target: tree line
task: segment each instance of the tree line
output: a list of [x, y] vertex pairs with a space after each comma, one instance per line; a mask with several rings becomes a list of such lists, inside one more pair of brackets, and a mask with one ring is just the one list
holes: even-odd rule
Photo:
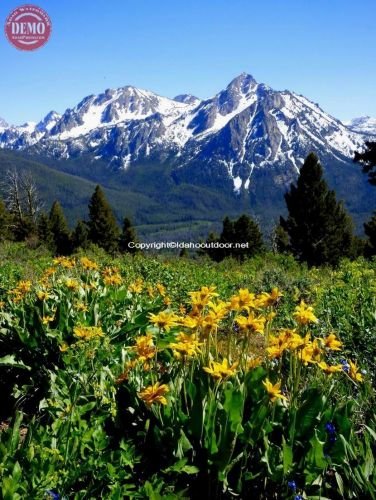
[[[288, 216], [281, 218], [272, 235], [272, 250], [282, 253], [290, 253], [298, 260], [312, 266], [317, 266], [325, 264], [336, 265], [342, 257], [353, 258], [363, 254], [368, 257], [376, 255], [376, 211], [364, 227], [367, 240], [354, 236], [352, 221], [341, 202], [336, 199], [335, 192], [329, 188], [323, 176], [323, 169], [315, 153], [310, 153], [303, 164], [296, 184], [292, 183], [285, 197]], [[48, 214], [44, 212], [31, 174], [20, 175], [16, 172], [8, 172], [5, 190], [6, 195], [4, 201], [0, 200], [0, 239], [13, 239], [17, 240], [34, 239], [44, 244], [56, 255], [67, 255], [79, 248], [85, 248], [92, 242], [112, 254], [119, 252], [136, 252], [134, 246], [129, 246], [129, 242], [137, 242], [137, 236], [130, 219], [125, 216], [121, 230], [100, 186], [96, 187], [88, 206], [89, 216], [87, 221], [79, 220], [74, 230], [70, 231], [62, 208], [58, 201], [54, 202]], [[225, 216], [221, 235], [209, 234], [207, 241], [209, 247], [203, 251], [213, 260], [218, 261], [230, 256], [240, 260], [262, 253], [266, 248], [258, 223], [248, 215], [244, 214], [234, 221]], [[364, 172], [368, 174], [370, 183], [376, 185], [376, 143], [366, 142], [364, 153], [356, 153], [354, 160], [362, 165]]]
[[137, 242], [136, 232], [129, 218], [124, 217], [121, 231], [101, 187], [97, 185], [88, 205], [89, 216], [87, 221], [79, 220], [72, 232], [70, 230], [62, 207], [58, 200], [54, 201], [48, 214], [43, 209], [43, 205], [40, 200], [31, 173], [20, 174], [16, 171], [8, 171], [6, 180], [3, 184], [3, 189], [6, 194], [4, 200], [0, 200], [0, 240], [31, 241], [34, 245], [43, 244], [55, 255], [69, 255], [79, 248], [87, 248], [90, 243], [95, 244], [112, 254], [119, 252], [135, 252], [133, 245], [129, 246], [130, 242]]
[[[318, 158], [314, 153], [310, 153], [303, 164], [296, 184], [292, 184], [285, 197], [288, 214], [286, 218], [281, 217], [272, 237], [272, 246], [274, 250], [283, 253], [290, 253], [298, 260], [312, 266], [317, 266], [326, 264], [336, 265], [342, 257], [355, 258], [361, 255], [370, 256], [376, 255], [376, 211], [369, 222], [364, 224], [365, 233], [368, 239], [363, 240], [353, 234], [353, 226], [352, 221], [341, 202], [336, 199], [335, 192], [329, 188], [323, 176], [323, 169]], [[212, 259], [218, 261], [228, 256], [240, 259], [248, 258], [262, 252], [265, 248], [259, 226], [249, 215], [243, 215], [238, 219], [232, 222], [227, 216], [223, 222], [223, 228], [220, 235], [210, 234], [207, 243], [248, 243], [246, 248], [209, 248], [205, 251]], [[376, 143], [367, 142], [365, 152], [356, 154], [354, 160], [362, 164], [364, 173], [368, 173], [370, 183], [376, 185]]]

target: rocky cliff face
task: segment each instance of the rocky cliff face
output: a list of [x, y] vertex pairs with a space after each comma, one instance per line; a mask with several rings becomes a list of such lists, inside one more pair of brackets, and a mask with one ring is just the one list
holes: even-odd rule
[[53, 111], [37, 124], [26, 124], [20, 127], [11, 127], [4, 123], [0, 125], [0, 147], [28, 151], [36, 154], [58, 158], [75, 158], [89, 153], [93, 157], [106, 161], [114, 169], [126, 169], [131, 165], [152, 159], [157, 162], [167, 162], [173, 168], [172, 175], [176, 182], [188, 182], [212, 186], [220, 186], [237, 191], [248, 190], [256, 172], [261, 170], [281, 172], [276, 182], [287, 183], [295, 176], [306, 155], [313, 149], [323, 159], [347, 162], [351, 160], [354, 151], [360, 148], [365, 140], [364, 123], [357, 122], [347, 126], [324, 112], [321, 108], [304, 97], [289, 91], [277, 91], [257, 82], [251, 75], [241, 74], [211, 99], [201, 100], [188, 94], [182, 94], [173, 99], [164, 98], [151, 92], [128, 86], [118, 89], [108, 89], [102, 94], [85, 97], [76, 107], [66, 110], [61, 116]]

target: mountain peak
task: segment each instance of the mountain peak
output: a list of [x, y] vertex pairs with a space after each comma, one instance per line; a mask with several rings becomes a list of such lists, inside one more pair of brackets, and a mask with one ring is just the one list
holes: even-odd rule
[[361, 116], [345, 122], [342, 122], [351, 130], [357, 132], [368, 134], [376, 135], [376, 118], [371, 117], [367, 115], [368, 116]]
[[227, 89], [238, 89], [243, 92], [241, 93], [245, 93], [250, 89], [248, 88], [253, 87], [257, 85], [257, 81], [255, 80], [253, 76], [245, 72], [242, 72], [241, 74], [236, 77], [228, 84]]
[[181, 103], [190, 104], [197, 104], [201, 101], [200, 100], [198, 97], [194, 96], [191, 94], [179, 94], [173, 98], [173, 100]]
[[5, 128], [9, 126], [9, 125], [4, 119], [0, 117], [0, 127], [1, 127]]

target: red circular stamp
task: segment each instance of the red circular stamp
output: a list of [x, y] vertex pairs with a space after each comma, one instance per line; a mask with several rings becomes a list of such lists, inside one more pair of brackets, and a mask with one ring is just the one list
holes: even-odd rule
[[9, 42], [18, 49], [28, 51], [35, 50], [43, 46], [49, 39], [51, 32], [51, 22], [47, 13], [42, 9], [34, 5], [27, 4], [16, 8], [9, 15], [6, 20], [5, 27], [5, 33]]

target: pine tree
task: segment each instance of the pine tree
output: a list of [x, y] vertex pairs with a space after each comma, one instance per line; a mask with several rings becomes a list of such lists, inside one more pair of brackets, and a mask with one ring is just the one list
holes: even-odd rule
[[337, 202], [334, 191], [329, 190], [327, 183], [323, 178], [323, 170], [315, 153], [310, 153], [300, 171], [300, 175], [296, 185], [292, 184], [289, 192], [285, 194], [285, 198], [289, 214], [286, 220], [281, 217], [281, 224], [284, 230], [288, 233], [292, 252], [298, 260], [306, 262], [310, 265], [330, 264], [334, 265], [338, 263], [340, 258], [351, 254], [352, 240], [352, 227], [351, 220], [340, 202]]
[[280, 222], [276, 227], [275, 227], [273, 235], [272, 247], [274, 252], [283, 253], [287, 253], [290, 251], [289, 238], [288, 233], [284, 230]]
[[376, 142], [365, 141], [365, 145], [366, 149], [363, 153], [356, 152], [354, 157], [354, 161], [360, 163], [363, 167], [363, 172], [368, 174], [369, 178], [369, 182], [374, 185], [376, 185]]
[[[245, 214], [243, 214], [234, 223], [233, 245], [231, 249], [231, 255], [241, 260], [247, 257], [251, 257], [263, 251], [263, 239], [258, 225], [252, 218]], [[246, 244], [246, 248], [239, 248], [234, 245], [238, 244], [242, 244], [240, 243]]]
[[[210, 233], [206, 243], [217, 243], [223, 246], [218, 248], [206, 248], [205, 253], [209, 255], [211, 259], [218, 262], [227, 257], [233, 257], [237, 259], [242, 260], [247, 257], [251, 257], [263, 250], [263, 243], [262, 236], [258, 224], [249, 216], [244, 214], [235, 221], [231, 221], [229, 217], [225, 217], [221, 234], [219, 238], [214, 233]], [[244, 244], [244, 248], [237, 247], [237, 244]], [[223, 245], [227, 246], [225, 249]]]
[[42, 212], [38, 217], [37, 226], [37, 230], [38, 240], [43, 243], [46, 247], [52, 251], [56, 250], [53, 231], [52, 233], [51, 225], [49, 217], [46, 213]]
[[59, 255], [67, 255], [71, 253], [71, 245], [70, 234], [65, 216], [62, 208], [59, 202], [55, 201], [52, 206], [49, 216], [49, 221], [51, 230], [53, 237], [54, 248], [54, 252]]
[[88, 223], [89, 233], [89, 240], [101, 247], [108, 252], [113, 253], [118, 249], [119, 235], [119, 230], [114, 215], [110, 206], [106, 199], [101, 187], [97, 185], [93, 195], [89, 203], [89, 219]]
[[367, 245], [365, 251], [367, 256], [372, 256], [376, 255], [376, 212], [374, 212], [372, 218], [368, 222], [364, 224], [364, 227], [365, 233], [368, 237]]
[[210, 232], [206, 241], [207, 247], [203, 249], [198, 252], [200, 256], [200, 254], [204, 254], [208, 255], [211, 259], [217, 262], [218, 262], [224, 258], [222, 249], [218, 248], [211, 248], [210, 245], [215, 243], [219, 243], [220, 238], [214, 232]]
[[72, 238], [72, 245], [75, 250], [79, 248], [84, 249], [88, 248], [89, 240], [89, 233], [87, 224], [83, 221], [82, 220], [78, 220], [78, 221], [74, 230], [73, 229]]
[[138, 242], [136, 232], [129, 218], [125, 217], [123, 223], [122, 233], [120, 237], [119, 247], [121, 252], [128, 253], [126, 252], [134, 254], [139, 250], [133, 245]]
[[[231, 245], [235, 240], [235, 231], [234, 224], [227, 215], [223, 221], [223, 226], [222, 231], [220, 235], [219, 242], [224, 245]], [[219, 261], [231, 255], [232, 253], [230, 246], [227, 248], [220, 248], [216, 250], [216, 256], [215, 260]]]

